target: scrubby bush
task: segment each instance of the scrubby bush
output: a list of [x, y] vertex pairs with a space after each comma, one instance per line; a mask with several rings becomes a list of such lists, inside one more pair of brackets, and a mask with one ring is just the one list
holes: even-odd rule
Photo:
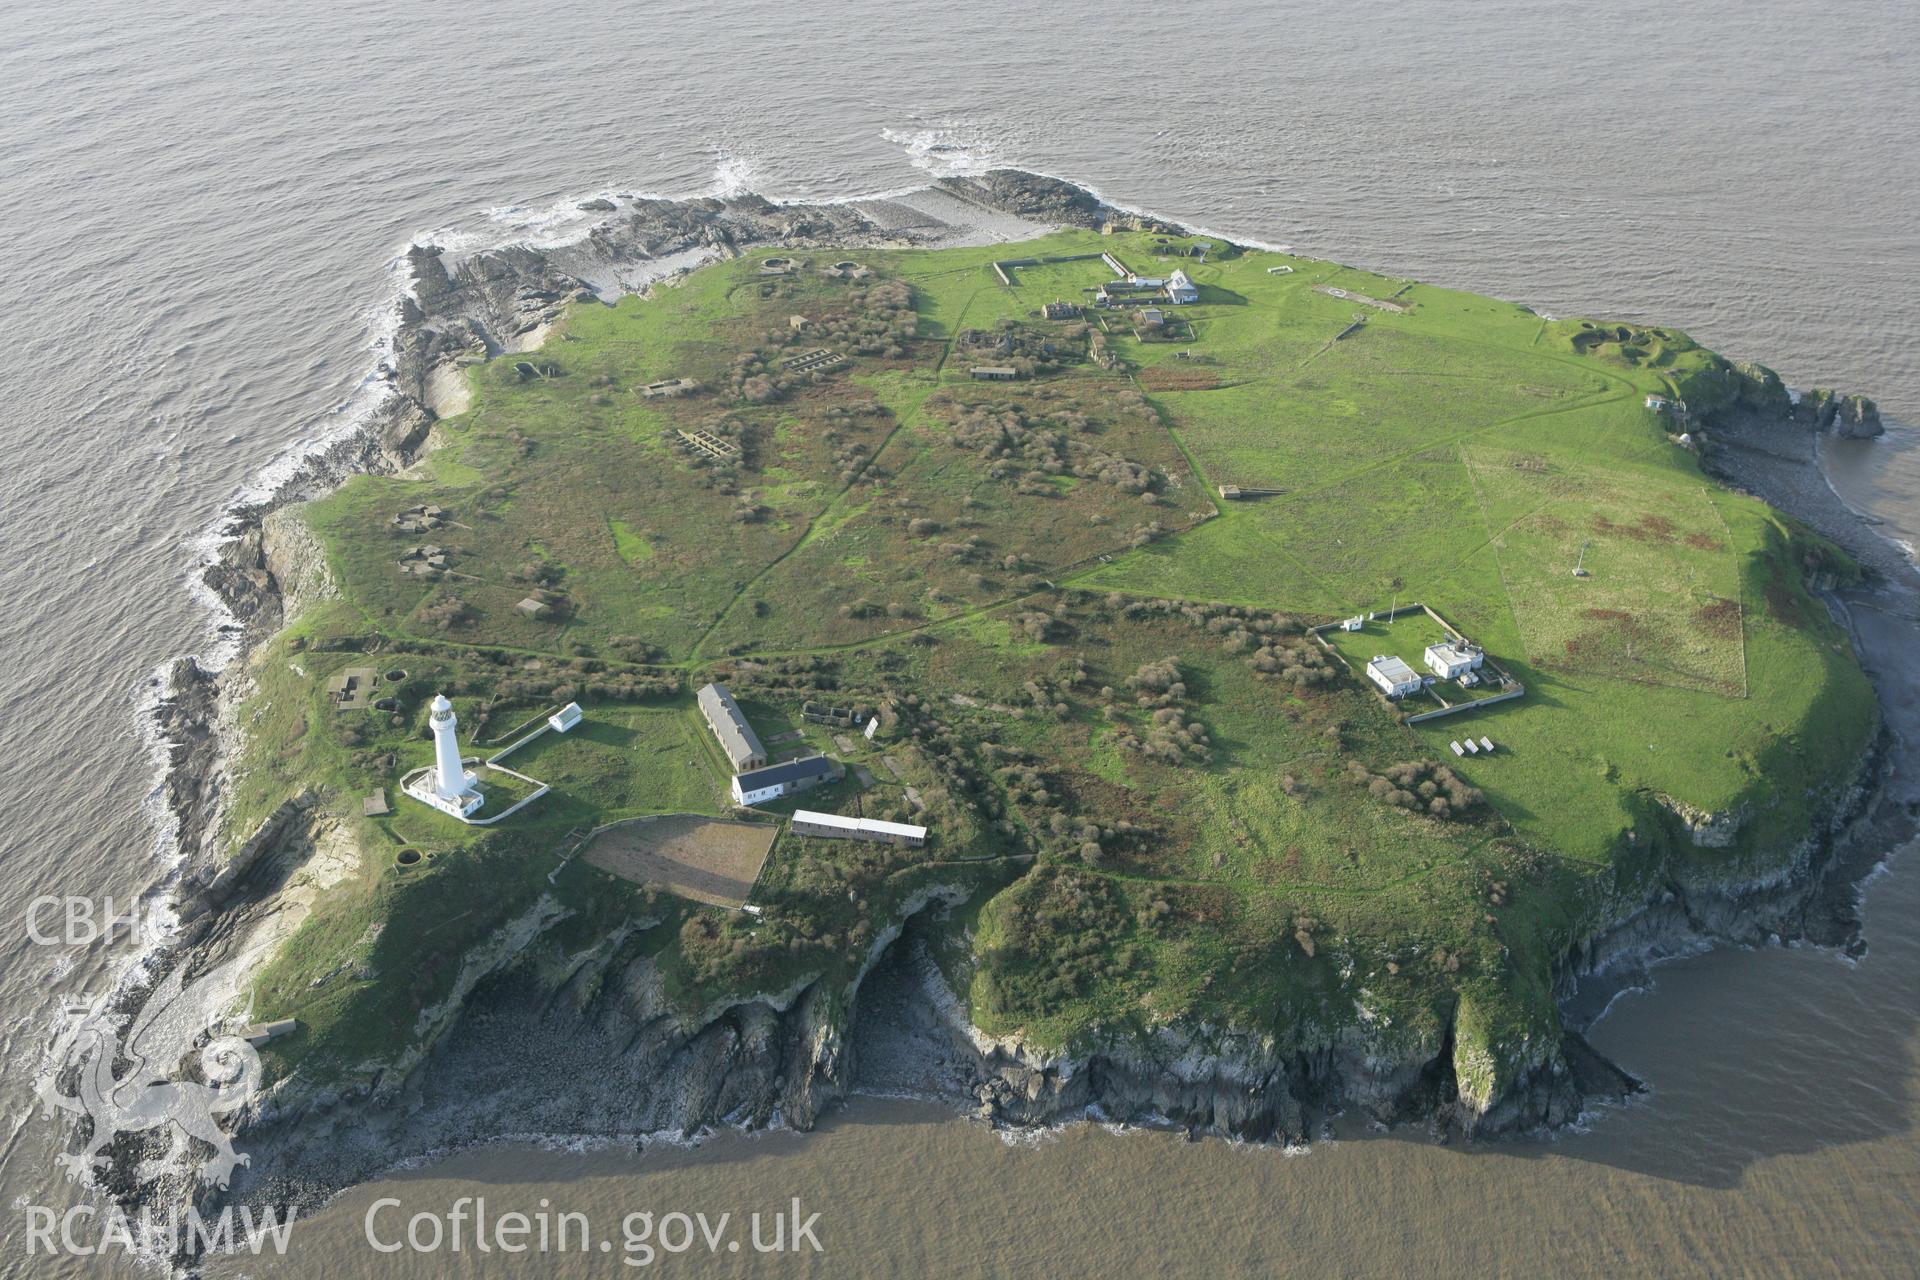
[[1393, 765], [1376, 775], [1357, 761], [1348, 761], [1347, 775], [1355, 784], [1364, 786], [1373, 797], [1393, 806], [1444, 820], [1466, 820], [1485, 804], [1484, 793], [1455, 774], [1451, 768], [1432, 760], [1417, 760]]
[[1005, 895], [999, 943], [982, 957], [1003, 1001], [1042, 1016], [1054, 1013], [1098, 987], [1133, 977], [1139, 957], [1127, 940], [1134, 924], [1117, 889], [1106, 879], [1061, 864], [1041, 865]]

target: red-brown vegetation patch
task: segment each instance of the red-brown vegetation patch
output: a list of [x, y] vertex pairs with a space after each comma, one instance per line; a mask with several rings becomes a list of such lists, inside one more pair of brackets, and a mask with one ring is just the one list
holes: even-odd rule
[[1643, 514], [1636, 523], [1621, 524], [1604, 515], [1595, 515], [1592, 526], [1596, 533], [1623, 537], [1643, 542], [1671, 542], [1676, 539], [1677, 529], [1673, 522], [1665, 517], [1653, 514]]
[[1734, 639], [1741, 635], [1741, 609], [1738, 601], [1719, 597], [1698, 609], [1695, 614], [1695, 622], [1707, 634], [1720, 639]]

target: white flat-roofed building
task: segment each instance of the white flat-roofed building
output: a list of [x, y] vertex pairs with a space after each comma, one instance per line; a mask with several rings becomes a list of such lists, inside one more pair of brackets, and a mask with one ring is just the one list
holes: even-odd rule
[[1437, 676], [1444, 679], [1458, 678], [1480, 668], [1484, 660], [1484, 655], [1477, 647], [1461, 642], [1446, 641], [1428, 646], [1424, 652], [1424, 659], [1430, 670]]
[[864, 840], [916, 847], [924, 845], [928, 828], [910, 824], [802, 810], [796, 810], [792, 817], [792, 830], [797, 834], [819, 838]]
[[1419, 691], [1422, 687], [1422, 679], [1405, 661], [1396, 656], [1377, 655], [1366, 664], [1366, 675], [1388, 698], [1398, 698]]

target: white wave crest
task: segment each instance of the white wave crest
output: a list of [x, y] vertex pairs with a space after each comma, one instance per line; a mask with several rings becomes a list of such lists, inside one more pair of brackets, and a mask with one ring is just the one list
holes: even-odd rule
[[712, 182], [704, 194], [724, 198], [739, 196], [754, 191], [757, 181], [756, 174], [751, 162], [744, 158], [722, 150], [717, 160]]
[[934, 178], [978, 175], [1004, 165], [1001, 146], [996, 140], [987, 138], [964, 124], [908, 130], [882, 128], [881, 137], [902, 148], [913, 165]]

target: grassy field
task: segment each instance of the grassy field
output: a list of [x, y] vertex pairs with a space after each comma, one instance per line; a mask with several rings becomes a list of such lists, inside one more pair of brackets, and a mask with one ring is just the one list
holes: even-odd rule
[[[552, 892], [584, 923], [643, 913], [671, 991], [690, 1003], [853, 970], [896, 904], [933, 880], [974, 885], [973, 946], [953, 960], [980, 1025], [1062, 1043], [1090, 1027], [1223, 1017], [1302, 1045], [1357, 1016], [1423, 1038], [1449, 1023], [1498, 1040], [1552, 1029], [1551, 964], [1612, 899], [1665, 874], [1763, 871], [1790, 848], [1874, 731], [1872, 693], [1805, 575], [1849, 571], [1840, 555], [1754, 500], [1714, 486], [1644, 398], [1681, 395], [1700, 412], [1756, 394], [1751, 380], [1676, 332], [1543, 319], [1522, 307], [1286, 255], [1230, 249], [1185, 258], [1185, 240], [1069, 232], [1015, 248], [861, 251], [870, 277], [761, 276], [756, 255], [708, 266], [649, 299], [577, 307], [539, 354], [472, 369], [473, 403], [414, 472], [356, 479], [305, 509], [343, 588], [258, 655], [229, 827], [235, 843], [287, 797], [307, 787], [365, 844], [432, 855], [405, 871], [381, 858], [325, 903], [259, 991], [261, 1016], [299, 1016], [306, 1031], [268, 1056], [323, 1073], [362, 1061], [452, 988], [458, 957]], [[823, 750], [849, 765], [845, 781], [780, 803], [922, 822], [933, 835], [919, 850], [778, 836], [756, 876], [765, 920], [656, 892], [637, 854], [619, 875], [564, 855], [587, 829], [642, 815], [725, 813], [727, 765], [692, 706], [692, 688], [727, 679], [776, 755]], [[438, 690], [453, 696], [466, 735], [497, 746], [515, 726], [577, 699], [588, 717], [572, 734], [543, 736], [507, 762], [554, 790], [501, 829], [483, 835], [397, 796], [399, 774], [432, 758], [420, 708]], [[1329, 637], [1351, 674], [1304, 633], [1310, 624], [1420, 599], [1528, 687], [1523, 699], [1412, 727], [1357, 675], [1374, 652], [1397, 652], [1416, 668], [1438, 628], [1421, 615]], [[1110, 278], [1097, 260], [1017, 268], [1011, 289], [990, 270], [995, 258], [1108, 251], [1145, 275], [1185, 268], [1202, 288], [1189, 342], [1140, 342], [1122, 317], [1045, 321], [1039, 309]], [[375, 688], [394, 710], [339, 712], [322, 692], [329, 674], [363, 664], [405, 672]], [[1731, 849], [1688, 845], [1661, 800], [1746, 817]], [[806, 704], [858, 705], [881, 724], [873, 740], [806, 720]], [[1455, 760], [1445, 744], [1466, 725], [1502, 743], [1493, 758]], [[421, 502], [445, 506], [448, 524], [400, 535], [390, 517]], [[429, 543], [447, 558], [436, 574], [403, 572], [403, 557]], [[648, 399], [640, 388], [668, 376], [697, 380], [689, 395]], [[1006, 362], [1017, 382], [976, 383], [972, 365]], [[382, 787], [397, 809], [363, 819], [359, 799]], [[1222, 483], [1278, 491], [1250, 501], [1221, 501]], [[843, 358], [796, 371], [818, 349]]]

